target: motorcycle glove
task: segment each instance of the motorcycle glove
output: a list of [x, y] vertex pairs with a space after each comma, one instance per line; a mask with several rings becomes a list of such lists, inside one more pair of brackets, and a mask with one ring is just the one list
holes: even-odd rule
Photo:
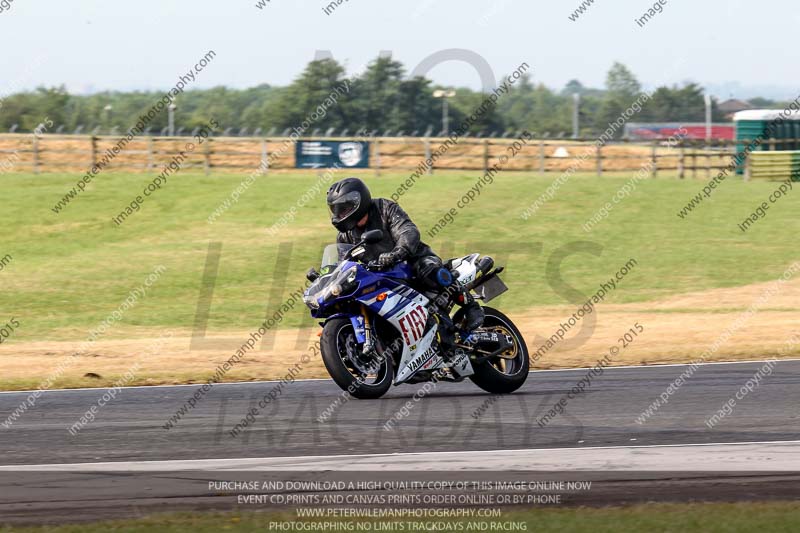
[[404, 249], [395, 249], [390, 252], [380, 254], [378, 258], [378, 264], [384, 268], [388, 268], [405, 259], [406, 254]]

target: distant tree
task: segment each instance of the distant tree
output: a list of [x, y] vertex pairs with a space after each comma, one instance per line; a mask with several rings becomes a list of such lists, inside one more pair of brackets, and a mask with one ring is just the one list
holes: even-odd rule
[[69, 108], [70, 96], [64, 87], [47, 88], [41, 87], [32, 92], [15, 94], [5, 98], [0, 109], [0, 126], [6, 131], [16, 124], [20, 131], [31, 131], [47, 120], [51, 120], [54, 124], [63, 124], [66, 119]]
[[[606, 78], [606, 87], [607, 91], [603, 96], [598, 115], [598, 119], [594, 125], [596, 130], [603, 131], [612, 123], [618, 120], [623, 113], [634, 104], [641, 93], [641, 85], [631, 71], [621, 63], [615, 62], [610, 69]], [[623, 133], [623, 128], [618, 128], [615, 132], [615, 138], [621, 137]], [[636, 117], [630, 117], [628, 121], [636, 121]]]
[[[309, 125], [307, 134], [317, 128], [324, 130], [330, 127], [341, 129], [349, 124], [348, 109], [348, 96], [344, 81], [344, 68], [332, 59], [324, 59], [310, 62], [302, 74], [274, 100], [270, 102], [264, 110], [269, 125], [276, 126], [280, 129], [298, 127], [305, 121], [314, 123]], [[333, 93], [337, 94], [336, 103], [318, 111], [324, 101], [332, 102], [329, 98]], [[315, 121], [312, 116], [317, 116]]]
[[[450, 130], [453, 131], [466, 119], [474, 114], [477, 120], [468, 128], [468, 134], [477, 134], [481, 132], [487, 133], [505, 130], [502, 118], [497, 111], [496, 106], [484, 106], [486, 95], [480, 92], [475, 92], [464, 89], [457, 90], [457, 96], [452, 99], [452, 104], [450, 107]], [[483, 106], [484, 110], [482, 115], [476, 112]], [[437, 124], [437, 129], [440, 125], [441, 124]]]
[[528, 129], [532, 132], [536, 131], [541, 126], [539, 118], [536, 114], [535, 88], [528, 73], [525, 73], [520, 80], [515, 83], [510, 89], [508, 94], [504, 95], [499, 99], [497, 107], [497, 112], [503, 117], [506, 127], [515, 130]]
[[431, 81], [422, 77], [416, 77], [401, 82], [398, 88], [398, 99], [392, 115], [391, 123], [394, 127], [407, 133], [417, 131], [422, 135], [430, 126], [436, 129], [440, 123], [440, 113], [437, 109], [437, 103], [432, 94]]
[[770, 108], [776, 105], [775, 100], [767, 98], [761, 97], [755, 97], [748, 100], [750, 104], [751, 104], [756, 108]]
[[397, 129], [395, 108], [400, 104], [400, 93], [404, 69], [401, 63], [386, 57], [379, 57], [368, 65], [367, 69], [354, 83], [351, 92], [351, 99], [353, 103], [353, 116], [360, 126], [366, 127], [370, 131], [374, 130]]
[[576, 94], [580, 94], [582, 95], [585, 89], [582, 83], [575, 79], [571, 79], [565, 86], [562, 90], [561, 93], [562, 96], [566, 96]]
[[[656, 89], [653, 93], [651, 98], [646, 104], [641, 116], [643, 120], [654, 122], [705, 122], [705, 92], [703, 88], [694, 83], [688, 82], [681, 87], [677, 86], [669, 87], [664, 86]], [[712, 109], [712, 119], [722, 119], [719, 113], [715, 116]]]
[[620, 63], [615, 62], [612, 66], [607, 74], [606, 81], [606, 88], [610, 94], [628, 97], [638, 95], [641, 91], [641, 86], [635, 76], [627, 67]]
[[[265, 133], [274, 128], [281, 134], [285, 129], [299, 126], [327, 100], [330, 105], [304, 133], [308, 135], [315, 129], [326, 130], [331, 127], [356, 132], [362, 127], [380, 132], [387, 130], [424, 133], [430, 126], [438, 132], [441, 127], [442, 100], [433, 98], [433, 83], [425, 77], [405, 78], [403, 65], [391, 58], [378, 58], [372, 61], [360, 76], [348, 79], [349, 91], [344, 90], [345, 69], [333, 59], [311, 61], [289, 86], [275, 87], [265, 84], [242, 90], [223, 87], [189, 90], [177, 96], [176, 124], [187, 132], [213, 118], [220, 123], [221, 129], [260, 128]], [[642, 88], [634, 74], [622, 64], [614, 63], [607, 73], [605, 89], [590, 88], [573, 78], [558, 92], [534, 82], [527, 73], [499, 97], [496, 107], [471, 128], [471, 133], [526, 129], [539, 134], [549, 131], [551, 135], [572, 131], [572, 94], [581, 94], [580, 119], [582, 135], [596, 135], [603, 131], [639, 98]], [[16, 123], [19, 131], [30, 132], [48, 118], [57, 127], [63, 124], [68, 132], [82, 125], [85, 132], [97, 126], [115, 126], [120, 133], [126, 131], [163, 96], [164, 91], [102, 92], [90, 95], [71, 95], [62, 87], [47, 87], [5, 96], [0, 107], [0, 130], [6, 131]], [[678, 85], [658, 87], [641, 111], [627, 120], [636, 122], [702, 122], [705, 117], [704, 91], [698, 84], [688, 82]], [[482, 104], [487, 95], [467, 88], [458, 88], [456, 97], [449, 101], [452, 128]], [[161, 111], [150, 123], [151, 132], [158, 132], [167, 125], [167, 111]], [[753, 106], [782, 108], [789, 104], [765, 98], [752, 98]], [[712, 111], [713, 121], [725, 121], [714, 100]], [[339, 96], [333, 105], [328, 98], [338, 89]]]

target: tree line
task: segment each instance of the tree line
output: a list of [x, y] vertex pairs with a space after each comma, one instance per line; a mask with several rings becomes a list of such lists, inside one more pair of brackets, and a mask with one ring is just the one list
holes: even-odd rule
[[[434, 97], [434, 90], [445, 88], [424, 77], [408, 78], [402, 62], [379, 56], [358, 76], [347, 77], [344, 67], [333, 59], [312, 60], [290, 85], [281, 87], [265, 84], [242, 90], [220, 87], [187, 91], [176, 99], [175, 127], [189, 131], [214, 119], [221, 125], [220, 132], [230, 127], [235, 134], [245, 127], [249, 134], [260, 128], [262, 135], [272, 131], [277, 135], [303, 122], [321, 102], [347, 79], [349, 89], [326, 114], [314, 122], [312, 129], [356, 132], [363, 128], [369, 132], [418, 135], [441, 132], [443, 100]], [[580, 95], [581, 136], [597, 135], [625, 111], [643, 90], [635, 75], [621, 63], [614, 63], [608, 71], [604, 89], [586, 87], [579, 80], [572, 80], [558, 91], [536, 82], [527, 73], [499, 99], [497, 106], [472, 125], [469, 133], [485, 135], [521, 130], [550, 135], [571, 134], [575, 93]], [[151, 107], [162, 94], [154, 91], [104, 92], [88, 95], [71, 95], [62, 87], [39, 87], [34, 91], [12, 94], [0, 100], [0, 131], [33, 131], [45, 118], [50, 120], [65, 133], [73, 132], [81, 125], [86, 133], [98, 126], [104, 133], [112, 129], [125, 132], [137, 121], [139, 114]], [[694, 82], [657, 87], [641, 111], [630, 121], [639, 122], [703, 122], [705, 118], [704, 90]], [[454, 97], [448, 99], [450, 124], [458, 124], [480, 106], [485, 94], [466, 88], [456, 88]], [[168, 117], [165, 110], [152, 121], [152, 132], [157, 133], [167, 126]], [[714, 101], [713, 121], [725, 121]], [[777, 103], [764, 99], [758, 99], [763, 106]]]

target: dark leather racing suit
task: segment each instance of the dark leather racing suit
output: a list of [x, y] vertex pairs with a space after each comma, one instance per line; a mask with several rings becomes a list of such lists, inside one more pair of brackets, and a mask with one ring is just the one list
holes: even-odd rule
[[353, 244], [359, 241], [364, 232], [376, 229], [382, 230], [383, 238], [380, 242], [368, 245], [363, 261], [376, 260], [380, 254], [390, 252], [402, 250], [402, 255], [411, 267], [414, 279], [430, 290], [436, 290], [440, 288], [436, 280], [436, 274], [442, 266], [442, 260], [433, 252], [429, 246], [420, 240], [420, 233], [417, 227], [402, 208], [396, 203], [387, 199], [380, 198], [372, 200], [366, 225], [362, 228], [357, 227], [347, 232], [340, 232], [337, 237], [337, 242]]
[[[442, 260], [433, 252], [429, 246], [421, 241], [419, 230], [402, 208], [390, 199], [373, 199], [368, 214], [368, 220], [363, 228], [338, 233], [337, 242], [353, 244], [359, 241], [364, 232], [376, 229], [382, 230], [383, 238], [380, 242], [367, 246], [363, 261], [376, 260], [380, 254], [402, 250], [402, 255], [412, 268], [412, 285], [418, 285], [422, 289], [443, 295], [447, 294], [437, 279], [437, 275], [443, 266]], [[463, 338], [470, 332], [482, 324], [484, 316], [483, 310], [466, 291], [460, 291], [454, 299], [465, 311]], [[447, 313], [439, 311], [438, 297], [432, 300], [429, 309], [439, 317], [441, 339], [445, 357], [449, 357], [455, 348], [455, 336], [456, 328]]]

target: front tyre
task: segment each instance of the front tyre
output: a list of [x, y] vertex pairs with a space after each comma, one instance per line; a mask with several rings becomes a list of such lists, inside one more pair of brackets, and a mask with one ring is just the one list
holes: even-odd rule
[[330, 320], [324, 325], [320, 343], [320, 349], [324, 365], [332, 379], [341, 389], [346, 391], [352, 396], [359, 399], [373, 399], [381, 397], [390, 388], [394, 375], [392, 360], [375, 361], [375, 357], [365, 357], [362, 353], [363, 344], [359, 344], [356, 340], [355, 331], [349, 318], [335, 318]]
[[529, 370], [529, 363], [528, 350], [522, 335], [518, 329], [508, 317], [494, 308], [483, 306], [485, 317], [481, 330], [493, 331], [510, 336], [513, 341], [514, 346], [498, 356], [483, 362], [474, 365], [474, 374], [470, 376], [471, 380], [482, 389], [493, 394], [506, 394], [514, 392], [523, 385], [528, 376]]

